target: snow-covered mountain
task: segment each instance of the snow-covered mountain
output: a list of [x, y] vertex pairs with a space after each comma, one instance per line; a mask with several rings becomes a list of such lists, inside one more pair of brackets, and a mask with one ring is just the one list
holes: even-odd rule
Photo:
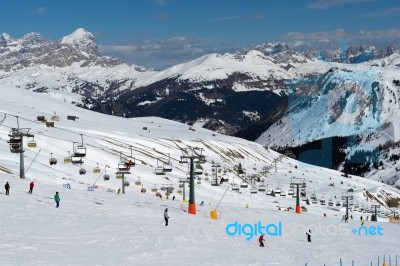
[[[388, 222], [387, 214], [391, 215], [397, 208], [388, 206], [400, 203], [400, 191], [382, 183], [355, 176], [346, 179], [340, 172], [300, 163], [256, 143], [220, 134], [198, 127], [154, 117], [140, 118], [124, 118], [106, 115], [79, 108], [54, 98], [13, 87], [0, 85], [0, 178], [3, 185], [7, 181], [11, 184], [10, 196], [4, 195], [4, 190], [0, 189], [3, 236], [0, 240], [2, 263], [9, 265], [81, 265], [85, 264], [108, 265], [209, 264], [264, 265], [268, 262], [277, 265], [335, 265], [341, 259], [366, 265], [380, 256], [391, 254], [393, 259], [397, 252], [398, 225]], [[180, 163], [182, 150], [191, 147], [201, 148], [207, 162], [196, 165], [196, 189], [197, 216], [187, 214], [187, 202], [183, 202], [179, 180], [187, 178], [187, 164]], [[257, 247], [258, 232], [250, 242], [243, 236], [229, 236], [226, 232], [227, 225], [236, 223], [258, 223], [282, 223], [285, 229], [282, 236], [266, 236], [266, 254]], [[20, 127], [33, 134], [35, 139], [24, 137], [26, 179], [19, 179], [19, 154], [11, 153], [7, 142], [11, 128], [17, 128], [17, 115]], [[384, 235], [368, 236], [353, 234], [352, 230], [360, 226], [360, 217], [371, 216], [371, 204], [381, 205], [377, 223], [366, 222], [367, 227], [381, 226]], [[292, 211], [296, 200], [290, 196], [290, 182], [292, 177], [305, 179], [305, 192], [310, 204], [301, 203], [305, 208], [300, 216]], [[116, 174], [119, 163], [131, 158], [135, 163], [127, 177], [126, 195], [119, 195], [115, 192], [122, 185]], [[63, 160], [73, 148], [73, 141], [87, 147], [83, 165], [67, 163]], [[345, 212], [341, 195], [353, 190], [354, 197], [348, 225], [340, 221]], [[284, 191], [287, 196], [268, 196], [265, 191], [259, 191], [262, 185], [267, 186], [266, 190]], [[219, 186], [211, 186], [210, 182], [216, 173], [228, 180]], [[56, 210], [52, 197], [57, 190], [60, 194], [61, 206]], [[172, 171], [157, 175], [154, 170], [172, 164]], [[169, 210], [169, 227], [164, 226], [163, 211], [167, 206]], [[39, 115], [54, 123], [54, 127], [46, 127], [45, 123], [36, 120]], [[312, 229], [312, 243], [305, 244], [305, 231]], [[210, 211], [217, 208], [218, 220], [210, 220]], [[169, 199], [165, 198], [165, 187], [174, 187]], [[32, 195], [27, 193], [30, 181], [36, 182]], [[249, 187], [233, 191], [232, 184], [243, 186], [246, 182]], [[331, 230], [341, 230], [334, 234], [324, 232], [327, 227]], [[58, 159], [57, 164], [49, 165], [49, 158]], [[66, 116], [80, 116], [76, 121], [68, 120]], [[26, 147], [35, 140], [37, 148]], [[212, 171], [215, 164], [221, 165], [220, 170]], [[312, 203], [311, 194], [316, 195], [317, 203]], [[94, 173], [96, 167], [107, 172]], [[80, 175], [80, 169], [86, 169], [86, 174]], [[109, 174], [110, 180], [103, 179], [105, 174]], [[155, 196], [160, 191], [163, 199]], [[240, 166], [245, 173], [239, 175]], [[325, 198], [326, 205], [320, 205]]]
[[[296, 80], [289, 84], [287, 108], [268, 130], [259, 137], [257, 142], [281, 149], [287, 149], [300, 146], [327, 138], [342, 137], [341, 144], [333, 144], [329, 147], [325, 147], [327, 153], [339, 149], [346, 154], [346, 158], [364, 168], [359, 174], [371, 171], [368, 176], [380, 181], [383, 172], [391, 172], [390, 178], [384, 181], [394, 184], [400, 179], [400, 175], [393, 170], [399, 167], [398, 162], [389, 158], [388, 148], [396, 148], [400, 140], [400, 127], [399, 123], [400, 111], [400, 87], [398, 82], [400, 66], [400, 55], [396, 53], [386, 58], [356, 65], [337, 65], [324, 75]], [[361, 151], [369, 153], [366, 158], [355, 158], [355, 151]], [[345, 170], [346, 166], [342, 165], [344, 158], [335, 166]], [[298, 150], [298, 157], [305, 150]], [[379, 163], [384, 167], [376, 167]], [[380, 154], [373, 158], [374, 153]], [[372, 171], [373, 166], [378, 170]], [[368, 165], [363, 165], [368, 161]]]

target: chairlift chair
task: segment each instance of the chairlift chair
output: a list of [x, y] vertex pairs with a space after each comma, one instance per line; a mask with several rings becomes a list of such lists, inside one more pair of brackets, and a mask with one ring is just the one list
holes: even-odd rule
[[46, 127], [54, 127], [54, 122], [52, 121], [46, 121], [45, 124], [46, 122]]
[[155, 173], [157, 175], [163, 175], [164, 174], [164, 170], [163, 167], [156, 167], [155, 170], [154, 174]]
[[248, 183], [246, 182], [241, 182], [241, 183], [240, 187], [243, 188], [247, 188], [248, 187]]
[[130, 182], [129, 181], [125, 181], [124, 184], [125, 188], [126, 187], [130, 186]]
[[163, 166], [163, 172], [171, 172], [172, 170], [172, 165], [170, 161], [170, 155], [168, 155], [168, 163], [164, 163]]
[[68, 156], [66, 157], [64, 157], [64, 163], [72, 163], [72, 159], [70, 155], [70, 152], [68, 152]]
[[325, 205], [326, 203], [326, 201], [324, 197], [321, 197], [320, 202], [321, 205]]
[[182, 189], [178, 189], [177, 192], [178, 194], [182, 194], [183, 193]]
[[250, 188], [250, 192], [251, 194], [255, 194], [259, 192], [258, 191], [257, 188], [253, 186], [253, 187]]
[[288, 191], [288, 195], [293, 196], [294, 194], [294, 189], [292, 188], [291, 187]]
[[332, 207], [333, 205], [333, 199], [329, 199], [328, 204], [328, 206]]
[[86, 155], [86, 148], [83, 144], [75, 143], [73, 145], [73, 156], [78, 157], [85, 157]]
[[156, 186], [156, 185], [150, 190], [153, 192], [157, 192], [158, 190]]
[[239, 185], [237, 184], [232, 184], [232, 190], [234, 191], [238, 191], [239, 189]]
[[286, 192], [282, 190], [280, 194], [281, 197], [286, 197]]
[[55, 115], [54, 114], [51, 118], [52, 121], [59, 121], [60, 120], [59, 116]]
[[46, 122], [46, 120], [45, 116], [37, 116], [37, 120], [41, 122]]
[[140, 180], [140, 179], [139, 177], [137, 181], [135, 181], [135, 185], [140, 186], [142, 184]]
[[203, 170], [198, 168], [195, 168], [194, 170], [194, 174], [198, 175], [202, 175], [203, 174]]
[[85, 175], [86, 173], [86, 169], [82, 168], [79, 169], [79, 174], [81, 175]]
[[96, 174], [101, 172], [101, 168], [100, 170], [99, 165], [97, 162], [97, 166], [93, 168], [93, 173], [95, 173]]
[[116, 175], [116, 179], [123, 179], [123, 175], [121, 173], [117, 173]]
[[73, 155], [69, 158], [71, 158], [71, 163], [74, 164], [83, 164], [84, 162], [82, 158], [83, 157], [78, 156], [78, 157], [74, 155]]
[[275, 189], [275, 194], [280, 194], [281, 193], [281, 189], [279, 187]]
[[267, 189], [266, 194], [267, 195], [272, 195], [272, 189]]
[[28, 142], [27, 144], [28, 148], [36, 148], [37, 146], [37, 144], [35, 140], [34, 139], [29, 141]]
[[108, 174], [104, 174], [103, 179], [106, 181], [110, 180], [110, 176]]
[[266, 191], [266, 186], [264, 185], [260, 185], [258, 189], [258, 191], [262, 192]]
[[312, 199], [312, 204], [317, 204], [318, 202], [316, 198]]
[[56, 165], [57, 163], [57, 159], [56, 159], [52, 157], [52, 153], [51, 152], [51, 156], [49, 160], [50, 165]]

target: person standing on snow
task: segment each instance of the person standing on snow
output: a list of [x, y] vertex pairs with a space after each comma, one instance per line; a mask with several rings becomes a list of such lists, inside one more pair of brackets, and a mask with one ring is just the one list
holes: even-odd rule
[[30, 188], [28, 193], [31, 194], [32, 194], [34, 186], [34, 182], [32, 181], [29, 186]]
[[260, 247], [264, 247], [264, 243], [263, 243], [265, 240], [263, 235], [260, 235], [259, 239], [258, 242], [259, 240], [259, 245]]
[[60, 208], [59, 207], [60, 198], [58, 192], [56, 192], [55, 196], [54, 194], [54, 199], [56, 203], [56, 208]]
[[306, 233], [308, 242], [311, 242], [311, 230], [308, 230], [310, 231]]
[[164, 212], [165, 226], [168, 226], [168, 218], [169, 220], [168, 212], [168, 208], [166, 208]]
[[8, 180], [5, 185], [6, 195], [9, 195], [10, 186], [8, 182]]

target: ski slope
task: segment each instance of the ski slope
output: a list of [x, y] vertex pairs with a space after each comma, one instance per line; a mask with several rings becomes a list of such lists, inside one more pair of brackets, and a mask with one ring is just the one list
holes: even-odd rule
[[[350, 188], [354, 190], [355, 202], [366, 209], [370, 208], [371, 200], [365, 196], [367, 191], [381, 200], [389, 194], [393, 198], [400, 198], [400, 192], [392, 187], [360, 177], [344, 178], [338, 172], [302, 164], [265, 148], [259, 144], [223, 135], [207, 130], [153, 117], [128, 119], [91, 112], [43, 95], [8, 86], [0, 86], [0, 122], [0, 183], [11, 182], [10, 196], [4, 195], [4, 189], [0, 189], [2, 219], [1, 220], [0, 256], [4, 265], [238, 265], [338, 265], [341, 257], [347, 266], [353, 260], [359, 265], [368, 265], [384, 254], [396, 255], [399, 229], [399, 225], [388, 222], [387, 218], [379, 217], [377, 223], [366, 222], [367, 227], [380, 225], [383, 229], [383, 235], [369, 236], [351, 234], [351, 229], [360, 227], [360, 217], [372, 214], [352, 211], [353, 219], [346, 226], [341, 220], [346, 208], [311, 203], [301, 215], [285, 210], [296, 205], [292, 197], [268, 196], [263, 192], [250, 194], [250, 186], [237, 192], [231, 190], [230, 184], [244, 182], [231, 169], [240, 162], [248, 176], [260, 173], [265, 166], [269, 169], [267, 175], [260, 177], [270, 189], [289, 191], [290, 177], [306, 178], [307, 198], [315, 191], [319, 201], [323, 195], [326, 200], [338, 198]], [[179, 178], [186, 178], [187, 166], [178, 162], [182, 153], [181, 149], [189, 146], [203, 148], [207, 162], [202, 165], [203, 173], [195, 186], [197, 209], [197, 215], [187, 214], [187, 204], [177, 192]], [[241, 224], [262, 222], [266, 224], [282, 222], [283, 226], [299, 226], [296, 233], [283, 232], [282, 236], [266, 236], [266, 248], [258, 247], [257, 236], [248, 242], [245, 236], [228, 236], [225, 228], [236, 221]], [[37, 148], [25, 148], [25, 168], [31, 164], [24, 180], [19, 178], [19, 154], [11, 154], [7, 143], [10, 127], [18, 127], [15, 115], [19, 117], [19, 126], [34, 134]], [[122, 183], [114, 177], [120, 157], [129, 158], [131, 150], [136, 163], [127, 179], [130, 183], [124, 195], [115, 193]], [[64, 163], [63, 159], [72, 149], [73, 142], [81, 142], [81, 134], [88, 153], [81, 168], [87, 169], [86, 175], [79, 175], [79, 166]], [[212, 163], [218, 163], [227, 171], [219, 173], [230, 180], [220, 186], [212, 186], [205, 178], [211, 176]], [[312, 226], [341, 228], [342, 234], [324, 234], [313, 231], [312, 243], [306, 243], [305, 231]], [[150, 189], [155, 187], [164, 195], [160, 188], [167, 184], [173, 186], [176, 200], [156, 197]], [[36, 121], [36, 117], [42, 115], [49, 119], [55, 112], [60, 118], [53, 128], [47, 128], [43, 123]], [[154, 174], [155, 168], [169, 161], [173, 164], [173, 171], [160, 176]], [[108, 182], [92, 171], [97, 165], [112, 177]], [[53, 197], [56, 190], [60, 193], [61, 201], [60, 208], [56, 209]], [[164, 226], [163, 210], [169, 208], [169, 227]], [[209, 213], [217, 206], [218, 220], [209, 219]], [[31, 180], [36, 181], [33, 195], [27, 193]], [[57, 165], [49, 166], [50, 155], [58, 159]], [[76, 122], [66, 119], [67, 115], [79, 116]], [[134, 185], [139, 179], [147, 193], [141, 193], [142, 186]], [[384, 203], [380, 208], [390, 214], [390, 210]], [[95, 184], [94, 192], [87, 190]], [[277, 160], [277, 173], [273, 170]], [[256, 188], [263, 183], [256, 182]], [[68, 183], [71, 189], [63, 187]]]

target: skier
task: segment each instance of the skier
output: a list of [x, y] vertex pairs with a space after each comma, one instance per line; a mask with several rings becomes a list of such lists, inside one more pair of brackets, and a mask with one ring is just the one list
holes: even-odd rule
[[166, 224], [165, 222], [165, 226], [168, 226], [168, 218], [169, 220], [168, 212], [168, 208], [166, 208], [164, 212], [164, 217]]
[[60, 198], [58, 192], [56, 192], [55, 196], [54, 194], [54, 199], [56, 203], [56, 208], [60, 208], [59, 207]]
[[348, 223], [348, 218], [346, 214], [345, 217], [345, 223]]
[[326, 213], [324, 213], [324, 217], [326, 218]]
[[366, 221], [368, 221], [369, 217], [368, 215], [366, 218]]
[[129, 160], [129, 162], [125, 162], [125, 166], [126, 166], [129, 171], [132, 165], [133, 166], [136, 164], [131, 161], [133, 160]]
[[352, 215], [350, 216], [351, 220], [353, 220], [353, 216]]
[[8, 182], [8, 180], [5, 185], [6, 195], [9, 195], [10, 186]]
[[32, 181], [29, 186], [29, 188], [30, 188], [28, 193], [31, 194], [32, 194], [34, 186], [34, 182]]
[[259, 239], [258, 242], [259, 240], [259, 245], [260, 247], [264, 247], [264, 243], [263, 243], [265, 240], [263, 235], [260, 235]]
[[172, 200], [174, 201], [175, 200], [175, 196], [173, 196]]
[[311, 242], [311, 230], [308, 230], [310, 231], [306, 233], [307, 237], [307, 241], [310, 242]]

